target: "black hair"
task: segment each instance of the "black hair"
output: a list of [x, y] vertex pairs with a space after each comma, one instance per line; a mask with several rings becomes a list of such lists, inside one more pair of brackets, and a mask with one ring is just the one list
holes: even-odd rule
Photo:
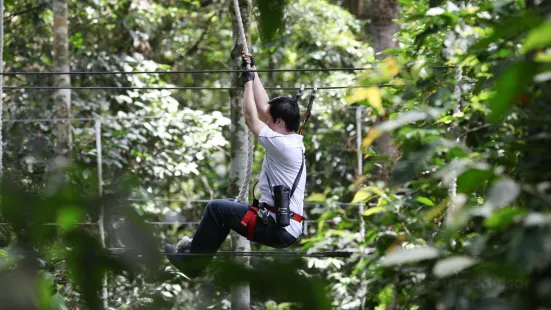
[[297, 132], [299, 130], [300, 120], [300, 113], [297, 101], [290, 97], [282, 96], [271, 99], [268, 103], [270, 106], [269, 112], [275, 122], [279, 119], [285, 120], [286, 128], [289, 131]]

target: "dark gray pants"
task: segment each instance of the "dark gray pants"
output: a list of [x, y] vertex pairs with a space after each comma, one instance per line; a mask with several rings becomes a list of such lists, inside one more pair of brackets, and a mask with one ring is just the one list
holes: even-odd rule
[[[248, 228], [242, 225], [241, 222], [249, 207], [248, 203], [238, 203], [231, 199], [219, 199], [208, 202], [200, 223], [193, 237], [191, 248], [185, 252], [192, 253], [212, 254], [216, 253], [227, 237], [231, 230], [246, 238], [248, 234]], [[257, 218], [254, 237], [253, 241], [273, 248], [286, 248], [293, 244], [297, 239], [291, 235], [283, 228], [278, 226], [273, 218], [269, 215], [267, 224]], [[212, 256], [179, 255], [175, 254], [167, 254], [170, 261], [173, 265], [190, 277], [194, 277], [199, 275], [212, 259]], [[174, 253], [175, 249], [170, 245], [165, 246], [167, 253]]]

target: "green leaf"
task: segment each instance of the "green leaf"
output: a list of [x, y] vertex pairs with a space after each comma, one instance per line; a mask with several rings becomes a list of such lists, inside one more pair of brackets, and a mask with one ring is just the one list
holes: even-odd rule
[[495, 229], [504, 228], [509, 225], [513, 223], [518, 217], [526, 212], [521, 209], [513, 207], [507, 207], [498, 210], [490, 217], [489, 217], [484, 220], [484, 224], [486, 227]]
[[526, 53], [534, 49], [539, 48], [545, 47], [551, 44], [551, 22], [547, 21], [542, 24], [538, 27], [532, 30], [527, 37], [523, 44], [523, 53]]
[[50, 305], [49, 309], [52, 310], [68, 310], [70, 309], [66, 306], [65, 299], [63, 296], [58, 293], [57, 293], [51, 297], [50, 301]]
[[455, 256], [453, 257], [449, 257], [438, 261], [434, 266], [432, 270], [433, 273], [436, 277], [441, 278], [456, 274], [470, 267], [476, 263], [476, 260], [466, 256]]
[[433, 201], [426, 197], [420, 196], [416, 198], [416, 201], [428, 206], [433, 207], [435, 205]]
[[84, 211], [80, 207], [76, 206], [64, 206], [59, 210], [57, 221], [60, 226], [60, 228], [66, 231], [76, 228], [78, 222], [84, 218]]
[[365, 201], [372, 196], [372, 192], [368, 189], [367, 188], [363, 188], [356, 192], [356, 193], [351, 203], [356, 203]]
[[534, 13], [529, 11], [524, 11], [519, 14], [503, 18], [499, 24], [495, 25], [491, 34], [470, 47], [469, 50], [472, 53], [486, 53], [488, 48], [491, 44], [516, 37], [528, 30], [538, 26], [541, 22], [541, 17]]
[[457, 179], [457, 192], [466, 193], [470, 193], [477, 189], [482, 184], [490, 181], [493, 176], [493, 172], [489, 170], [470, 169], [460, 175]]
[[381, 206], [376, 206], [378, 207], [373, 207], [368, 209], [364, 211], [363, 215], [365, 216], [369, 216], [374, 214], [379, 213], [386, 211], [386, 208]]
[[424, 260], [437, 258], [439, 255], [438, 249], [431, 247], [417, 247], [412, 249], [406, 250], [398, 250], [384, 256], [381, 260], [381, 266], [387, 266], [400, 265], [419, 261]]
[[534, 75], [536, 67], [533, 62], [524, 61], [522, 62], [516, 62], [501, 74], [496, 83], [494, 96], [490, 99], [489, 103], [491, 111], [489, 118], [490, 121], [494, 123], [501, 121], [503, 117], [507, 114], [511, 107], [519, 98], [521, 94], [525, 92], [527, 85], [531, 82]]
[[382, 190], [375, 186], [367, 186], [357, 191], [351, 203], [365, 202], [371, 198], [376, 195], [381, 196], [385, 194]]
[[322, 203], [326, 201], [327, 199], [327, 197], [322, 193], [313, 193], [305, 199], [305, 202], [315, 202]]

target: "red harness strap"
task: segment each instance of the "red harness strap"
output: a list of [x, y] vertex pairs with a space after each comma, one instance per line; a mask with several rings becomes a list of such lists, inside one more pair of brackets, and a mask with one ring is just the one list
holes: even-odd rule
[[250, 206], [242, 220], [241, 223], [243, 226], [248, 227], [248, 235], [247, 239], [252, 241], [254, 237], [254, 233], [256, 225], [256, 221], [258, 216], [258, 208], [253, 206]]
[[[257, 218], [258, 218], [258, 214], [259, 208], [254, 206], [249, 206], [249, 208], [245, 214], [241, 222], [242, 225], [248, 228], [248, 235], [247, 239], [253, 242]], [[300, 223], [304, 219], [301, 215], [293, 213], [292, 219]], [[264, 207], [270, 211], [275, 213], [276, 212], [275, 208], [264, 204]]]

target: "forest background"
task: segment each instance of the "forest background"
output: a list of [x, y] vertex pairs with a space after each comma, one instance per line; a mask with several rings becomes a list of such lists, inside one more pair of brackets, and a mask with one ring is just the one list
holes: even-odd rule
[[[348, 252], [351, 257], [250, 257], [251, 271], [232, 266], [232, 257], [220, 257], [206, 276], [192, 282], [165, 261], [161, 245], [192, 233], [208, 199], [234, 197], [247, 160], [233, 147], [245, 144], [246, 134], [236, 134], [237, 115], [230, 104], [240, 97], [237, 72], [154, 73], [150, 71], [236, 70], [239, 48], [231, 0], [123, 0], [43, 1], [3, 0], [2, 102], [2, 171], [0, 261], [0, 299], [7, 308], [72, 309], [165, 309], [224, 309], [244, 307], [260, 309], [551, 309], [551, 169], [551, 105], [548, 85], [551, 78], [551, 8], [547, 1], [498, 0], [448, 1], [430, 0], [262, 1], [239, 0], [251, 50], [259, 69], [365, 68], [361, 70], [259, 72], [270, 96], [295, 95], [301, 84], [306, 86], [299, 103], [304, 114], [313, 85], [319, 86], [310, 119], [304, 132], [308, 171], [305, 236], [284, 253]], [[250, 284], [250, 299], [236, 307], [235, 284], [243, 280]], [[260, 170], [262, 147], [255, 147], [252, 186]], [[72, 75], [24, 74], [20, 72], [72, 72]], [[146, 72], [137, 74], [85, 74], [85, 72]], [[229, 239], [222, 250], [233, 250], [235, 240]], [[252, 244], [253, 251], [269, 250]]]

